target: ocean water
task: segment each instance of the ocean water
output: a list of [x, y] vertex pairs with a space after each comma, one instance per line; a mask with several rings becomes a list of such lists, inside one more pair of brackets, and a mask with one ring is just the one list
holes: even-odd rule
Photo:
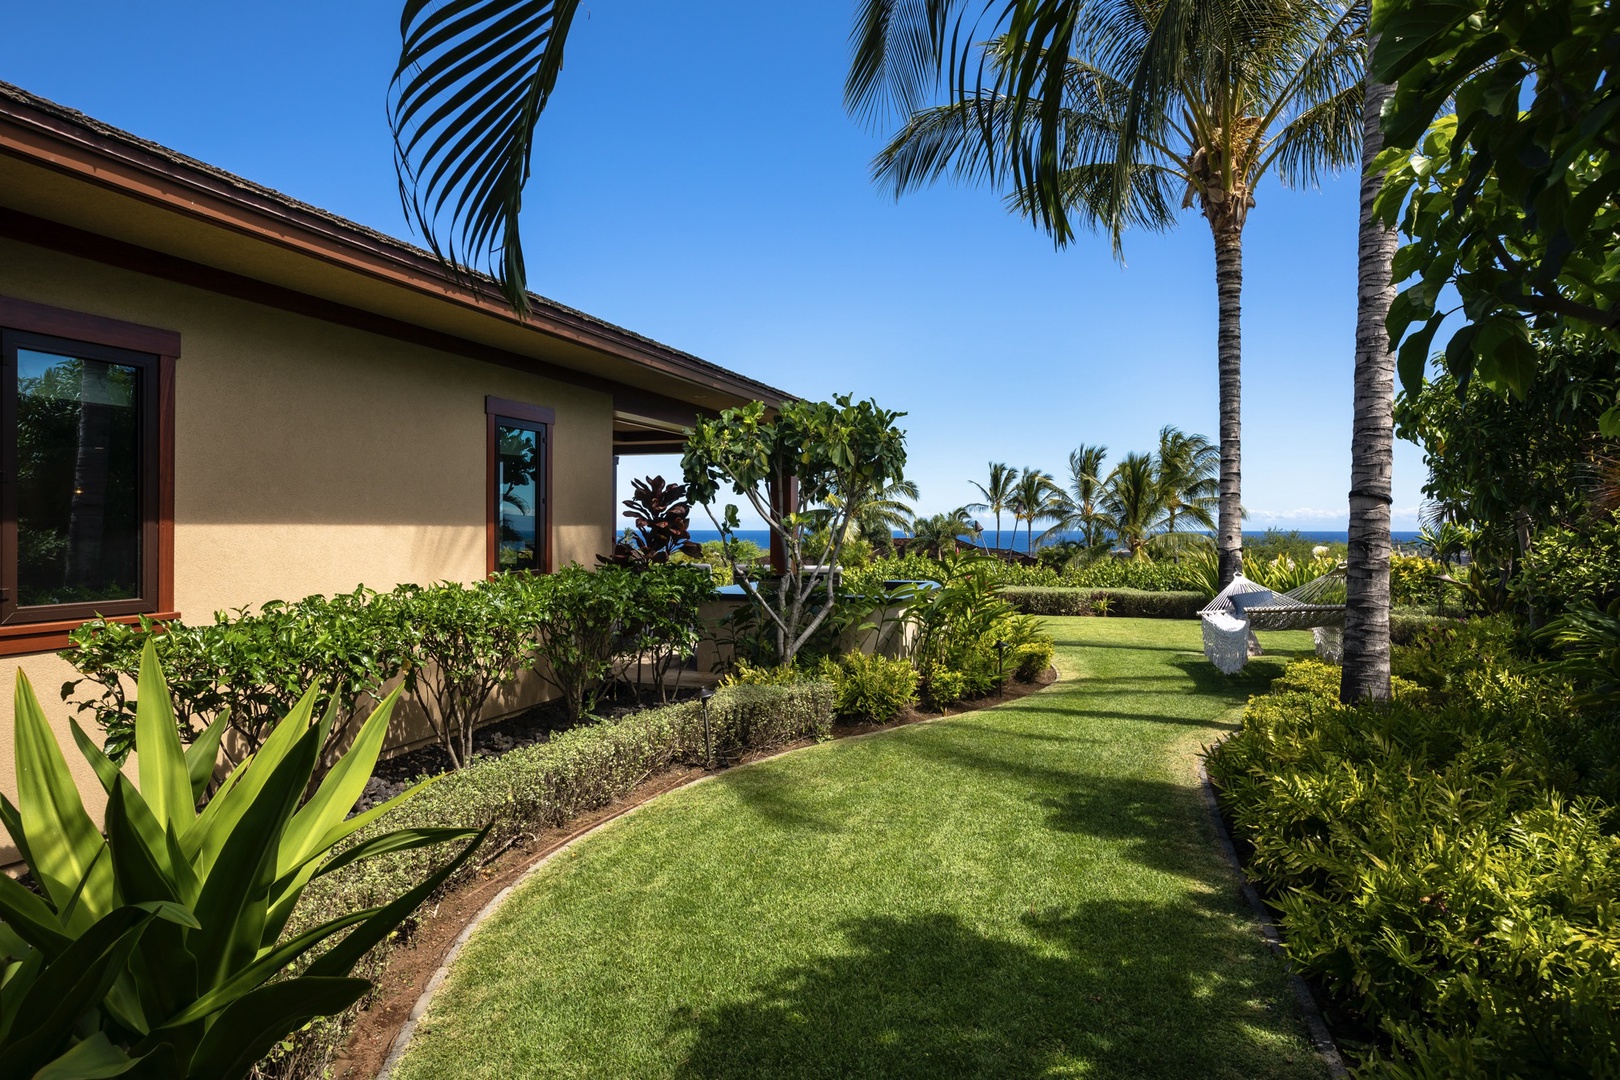
[[[1322, 544], [1347, 542], [1348, 531], [1315, 531], [1299, 530], [1298, 535], [1304, 540]], [[770, 535], [769, 529], [739, 530], [735, 535], [740, 538], [750, 540], [764, 548], [768, 548]], [[713, 530], [692, 529], [691, 536], [699, 543], [720, 539], [719, 533]], [[1392, 540], [1397, 543], [1412, 543], [1418, 540], [1419, 534], [1415, 531], [1391, 531]], [[1259, 540], [1265, 536], [1265, 531], [1245, 531], [1245, 540], [1252, 539]], [[1011, 530], [1003, 530], [1002, 538], [1005, 546], [1012, 546]], [[1021, 539], [1017, 546], [1021, 551], [1023, 544]], [[897, 532], [896, 537], [905, 535]]]

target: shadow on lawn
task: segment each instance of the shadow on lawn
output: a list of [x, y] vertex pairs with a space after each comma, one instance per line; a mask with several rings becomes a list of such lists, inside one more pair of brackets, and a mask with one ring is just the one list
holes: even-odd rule
[[782, 973], [713, 1010], [678, 1009], [671, 1018], [672, 1036], [692, 1047], [676, 1075], [685, 1078], [766, 1077], [1027, 1077], [1080, 1074], [1102, 1077], [1307, 1077], [1319, 1075], [1312, 1057], [1290, 1033], [1297, 1029], [1275, 960], [1255, 949], [1250, 933], [1234, 921], [1195, 906], [1093, 901], [1067, 913], [1030, 913], [1021, 921], [1033, 940], [1015, 942], [986, 937], [953, 915], [863, 917], [842, 927], [847, 951]]

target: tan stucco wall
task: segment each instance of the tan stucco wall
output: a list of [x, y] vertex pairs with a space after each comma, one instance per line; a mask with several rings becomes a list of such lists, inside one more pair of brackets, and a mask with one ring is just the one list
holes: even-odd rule
[[[555, 562], [589, 564], [610, 546], [613, 515], [612, 406], [610, 395], [0, 239], [0, 294], [181, 332], [183, 354], [176, 367], [175, 601], [184, 619], [205, 621], [215, 609], [251, 606], [269, 599], [445, 579], [476, 580], [485, 572], [486, 394], [555, 408], [550, 506]], [[11, 685], [18, 669], [26, 671], [57, 727], [70, 764], [81, 765], [57, 691], [73, 668], [50, 655], [0, 661], [0, 790], [14, 796]], [[77, 768], [82, 791], [100, 793], [87, 767]]]

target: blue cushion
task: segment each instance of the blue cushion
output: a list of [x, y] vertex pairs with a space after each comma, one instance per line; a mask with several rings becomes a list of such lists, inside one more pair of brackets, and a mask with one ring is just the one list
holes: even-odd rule
[[1248, 608], [1268, 606], [1275, 602], [1275, 594], [1270, 590], [1259, 590], [1255, 591], [1233, 594], [1229, 599], [1234, 611], [1246, 616]]

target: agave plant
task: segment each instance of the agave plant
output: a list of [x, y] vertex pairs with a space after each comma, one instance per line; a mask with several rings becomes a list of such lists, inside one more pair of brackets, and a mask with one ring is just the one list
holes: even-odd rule
[[[348, 817], [375, 765], [399, 691], [390, 694], [365, 722], [351, 747], [305, 800], [334, 711], [315, 720], [316, 690], [306, 693], [254, 754], [230, 773], [199, 813], [228, 718], [221, 714], [188, 749], [179, 740], [168, 689], [149, 640], [139, 670], [135, 737], [138, 789], [75, 723], [72, 734], [109, 795], [103, 831], [92, 822], [26, 676], [18, 672], [14, 723], [18, 805], [0, 797], [0, 819], [28, 865], [41, 893], [0, 874], [0, 1056], [7, 1076], [50, 1078], [127, 1076], [219, 1080], [242, 1077], [273, 1045], [315, 1017], [343, 1011], [370, 988], [350, 971], [469, 856], [483, 836], [466, 829], [400, 829], [334, 849], [422, 788], [422, 784], [367, 812]], [[470, 841], [444, 867], [387, 905], [360, 910], [282, 940], [302, 891], [313, 878], [376, 855], [462, 839]], [[342, 940], [311, 959], [313, 949], [345, 930]]]

